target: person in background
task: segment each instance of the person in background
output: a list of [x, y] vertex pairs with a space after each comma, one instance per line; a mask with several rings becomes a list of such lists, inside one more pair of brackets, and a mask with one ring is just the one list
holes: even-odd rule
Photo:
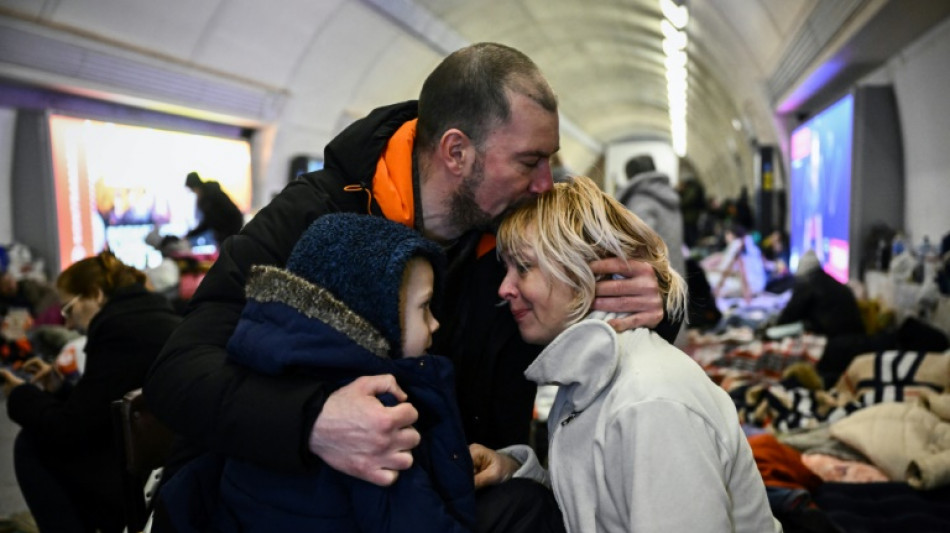
[[[449, 54], [425, 80], [419, 99], [382, 107], [352, 124], [326, 146], [324, 168], [294, 180], [237, 235], [225, 242], [220, 255], [191, 300], [190, 311], [151, 369], [144, 392], [155, 415], [184, 437], [190, 448], [178, 448], [165, 469], [172, 473], [183, 458], [206, 449], [272, 468], [302, 473], [326, 466], [378, 485], [391, 485], [412, 463], [411, 450], [421, 439], [414, 425], [420, 413], [390, 375], [363, 377], [343, 386], [331, 379], [289, 379], [283, 376], [262, 376], [227, 362], [226, 345], [241, 315], [246, 277], [251, 265], [285, 265], [295, 243], [314, 219], [331, 212], [350, 212], [384, 217], [400, 223], [441, 244], [447, 256], [445, 303], [431, 351], [451, 357], [457, 372], [457, 396], [467, 439], [498, 446], [528, 441], [536, 387], [521, 374], [539, 350], [520, 341], [512, 316], [497, 306], [496, 288], [504, 273], [493, 252], [493, 226], [512, 208], [552, 187], [550, 159], [560, 148], [556, 97], [534, 62], [518, 50], [495, 43], [478, 43]], [[665, 320], [656, 277], [649, 265], [612, 258], [597, 262], [593, 267], [599, 273], [620, 274], [624, 279], [605, 280], [598, 288], [597, 309], [626, 311], [630, 315], [614, 323], [620, 330], [636, 326], [660, 327], [669, 336], [678, 325]], [[487, 500], [512, 505], [525, 488], [502, 484], [497, 489], [478, 493], [478, 512], [498, 516]], [[393, 406], [381, 405], [376, 396], [388, 392], [399, 402]], [[529, 509], [535, 506], [530, 496], [525, 500]], [[509, 514], [515, 522], [523, 513]]]
[[681, 170], [681, 179], [676, 188], [681, 200], [680, 205], [682, 213], [684, 228], [684, 242], [688, 248], [692, 248], [697, 245], [701, 237], [699, 222], [701, 216], [707, 209], [705, 194], [705, 189], [701, 181], [692, 174], [684, 174]]
[[765, 288], [766, 276], [761, 250], [744, 228], [738, 224], [731, 224], [725, 232], [725, 249], [708, 256], [701, 261], [701, 265], [717, 298], [726, 298], [743, 297], [747, 302]]
[[186, 234], [186, 239], [192, 239], [211, 229], [218, 248], [229, 237], [238, 233], [244, 225], [244, 216], [232, 200], [221, 188], [219, 183], [215, 181], [203, 181], [196, 172], [191, 172], [187, 175], [185, 184], [197, 197], [196, 206], [201, 215], [201, 219], [198, 225]]
[[801, 321], [805, 331], [831, 337], [848, 334], [865, 334], [865, 329], [856, 297], [851, 288], [835, 279], [823, 269], [814, 250], [809, 249], [799, 260], [790, 299], [779, 315], [776, 324], [787, 324]]
[[626, 183], [618, 184], [616, 198], [650, 227], [659, 234], [667, 246], [670, 264], [678, 274], [685, 277], [686, 271], [683, 249], [684, 229], [679, 195], [672, 186], [667, 175], [656, 170], [653, 159], [650, 155], [640, 155], [629, 159], [625, 166]]
[[569, 532], [702, 531], [763, 533], [782, 529], [771, 513], [764, 485], [729, 395], [711, 380], [691, 358], [645, 327], [618, 333], [606, 322], [616, 314], [591, 310], [598, 275], [588, 267], [591, 260], [611, 256], [645, 262], [654, 267], [668, 312], [675, 317], [685, 312], [687, 296], [683, 279], [671, 267], [663, 240], [640, 219], [602, 191], [590, 179], [578, 177], [541, 195], [537, 202], [520, 207], [500, 224], [497, 247], [508, 271], [498, 290], [516, 321], [524, 341], [546, 346], [524, 373], [536, 383], [560, 385], [549, 416], [549, 471], [541, 468], [531, 448], [520, 444], [497, 452], [474, 443], [471, 447], [476, 468], [476, 486], [494, 483], [514, 475], [551, 483]]
[[46, 281], [27, 277], [17, 278], [10, 272], [3, 272], [0, 276], [0, 316], [6, 315], [9, 310], [19, 308], [26, 309], [32, 318], [35, 326], [46, 325], [58, 325], [62, 323], [59, 313], [59, 309], [55, 289]]
[[121, 479], [110, 411], [111, 402], [143, 384], [147, 370], [180, 320], [163, 297], [146, 290], [144, 273], [122, 263], [108, 251], [72, 264], [58, 276], [56, 284], [66, 325], [87, 335], [85, 368], [81, 378], [74, 385], [63, 379], [56, 369], [40, 358], [31, 359], [22, 368], [33, 376], [28, 380], [2, 369], [9, 418], [22, 427], [14, 443], [14, 466], [17, 480], [26, 502], [41, 531], [121, 532], [125, 524]]
[[823, 269], [814, 250], [809, 249], [800, 258], [794, 275], [791, 297], [777, 318], [776, 324], [780, 325], [801, 322], [804, 331], [825, 336], [827, 343], [822, 356], [816, 365], [816, 369], [822, 378], [824, 387], [832, 386], [857, 354], [884, 348], [878, 341], [885, 338], [889, 339], [890, 335], [868, 336], [857, 299], [851, 288], [835, 279]]
[[754, 215], [749, 192], [747, 186], [742, 186], [738, 197], [735, 202], [735, 209], [734, 222], [740, 225], [751, 233], [756, 227]]

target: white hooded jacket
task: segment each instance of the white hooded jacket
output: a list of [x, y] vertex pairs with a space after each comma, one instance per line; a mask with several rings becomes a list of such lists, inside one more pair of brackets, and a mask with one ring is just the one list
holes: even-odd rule
[[[560, 388], [548, 418], [550, 481], [570, 533], [704, 531], [761, 533], [781, 530], [780, 524], [772, 516], [762, 479], [729, 395], [709, 379], [698, 364], [650, 330], [639, 329], [617, 334], [606, 321], [613, 316], [595, 313], [567, 329], [546, 348], [524, 374], [538, 384], [559, 384]], [[547, 475], [527, 445], [502, 449], [524, 465], [514, 476], [548, 481]]]

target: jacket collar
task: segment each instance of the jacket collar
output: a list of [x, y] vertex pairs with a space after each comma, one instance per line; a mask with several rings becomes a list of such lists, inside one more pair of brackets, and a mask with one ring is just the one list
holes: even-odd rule
[[247, 299], [262, 302], [279, 302], [287, 305], [309, 318], [319, 320], [345, 335], [367, 350], [381, 358], [388, 358], [389, 344], [381, 333], [362, 317], [353, 311], [324, 288], [281, 268], [270, 266], [256, 265], [252, 267], [246, 289]]
[[581, 411], [587, 408], [613, 380], [619, 369], [620, 356], [618, 348], [618, 335], [606, 321], [623, 315], [596, 311], [591, 313], [583, 320], [569, 327], [551, 342], [525, 371], [525, 376], [536, 383], [559, 385], [566, 394], [572, 411]]

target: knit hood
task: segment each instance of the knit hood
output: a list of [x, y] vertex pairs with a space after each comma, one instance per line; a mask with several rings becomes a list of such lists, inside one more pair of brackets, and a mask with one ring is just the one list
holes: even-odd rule
[[[402, 337], [400, 322], [400, 290], [406, 265], [414, 257], [425, 257], [434, 267], [436, 295], [443, 276], [445, 259], [439, 246], [413, 230], [385, 218], [347, 213], [325, 215], [313, 222], [296, 244], [286, 266], [288, 274], [298, 277], [315, 286], [312, 290], [322, 289], [339, 302], [339, 307], [350, 310], [371, 325], [388, 344], [390, 356], [401, 357]], [[292, 297], [304, 314], [310, 313], [305, 295], [298, 297], [283, 293], [282, 298]], [[264, 294], [254, 295], [248, 294], [249, 298], [264, 298]], [[346, 313], [334, 312], [338, 317], [345, 317]], [[363, 326], [354, 322], [355, 330]], [[269, 292], [277, 287], [266, 287]], [[320, 295], [320, 299], [325, 300], [327, 295]], [[324, 320], [328, 317], [313, 315]]]

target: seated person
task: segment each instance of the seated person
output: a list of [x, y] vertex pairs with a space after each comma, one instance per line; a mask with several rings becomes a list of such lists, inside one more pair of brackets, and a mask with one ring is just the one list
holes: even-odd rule
[[56, 282], [66, 326], [86, 334], [84, 373], [75, 383], [64, 380], [55, 367], [36, 356], [22, 367], [33, 377], [17, 375], [0, 368], [9, 418], [22, 427], [14, 444], [14, 467], [19, 487], [40, 531], [99, 531], [103, 533], [121, 532], [125, 526], [124, 499], [111, 413], [111, 403], [133, 389], [142, 387], [148, 368], [180, 320], [163, 297], [145, 289], [145, 273], [124, 264], [107, 251], [76, 262], [61, 273]]
[[791, 297], [777, 319], [777, 324], [787, 324], [802, 321], [805, 331], [825, 336], [830, 338], [848, 334], [865, 334], [865, 329], [856, 297], [850, 287], [841, 283], [823, 270], [814, 251], [809, 249], [801, 258], [796, 271]]
[[746, 229], [734, 223], [725, 233], [726, 248], [703, 259], [701, 263], [716, 296], [722, 298], [742, 297], [747, 301], [764, 290], [766, 274], [761, 252], [751, 236], [747, 234]]
[[[340, 385], [365, 377], [390, 373], [420, 413], [416, 426], [422, 441], [413, 451], [413, 467], [400, 473], [395, 483], [385, 488], [344, 474], [325, 465], [308, 475], [288, 474], [231, 456], [220, 466], [214, 456], [206, 455], [179, 470], [158, 493], [177, 531], [202, 531], [209, 527], [216, 531], [367, 531], [458, 532], [474, 530], [475, 500], [471, 461], [454, 395], [454, 373], [450, 359], [426, 353], [439, 326], [430, 308], [444, 275], [444, 259], [440, 247], [407, 227], [383, 218], [349, 214], [328, 214], [314, 221], [295, 246], [286, 267], [254, 266], [247, 287], [247, 303], [227, 349], [229, 361], [268, 375], [286, 374], [312, 380], [314, 375], [334, 376]], [[197, 500], [209, 502], [208, 516], [197, 519], [186, 510]], [[379, 400], [390, 405], [407, 398], [384, 393]], [[195, 494], [209, 485], [213, 493]]]
[[49, 283], [37, 279], [26, 277], [18, 278], [9, 272], [5, 272], [0, 275], [0, 315], [4, 315], [10, 310], [19, 308], [26, 309], [33, 319], [34, 325], [61, 324], [56, 291]]
[[618, 333], [606, 322], [615, 315], [591, 310], [596, 280], [588, 262], [601, 257], [613, 256], [650, 263], [656, 272], [668, 313], [678, 317], [686, 311], [685, 281], [670, 267], [664, 242], [645, 223], [599, 189], [589, 178], [577, 177], [570, 183], [560, 183], [533, 202], [519, 207], [499, 226], [497, 248], [508, 269], [498, 293], [508, 304], [524, 341], [547, 346], [524, 373], [533, 382], [560, 385], [548, 419], [550, 471], [541, 468], [529, 447], [519, 444], [497, 453], [474, 443], [471, 448], [476, 468], [476, 487], [515, 475], [550, 481], [563, 513], [567, 531], [575, 533], [645, 531], [738, 531], [757, 533], [782, 530], [769, 509], [765, 487], [729, 395], [713, 383], [693, 360], [645, 327]]
[[851, 288], [841, 283], [822, 269], [815, 251], [809, 249], [801, 256], [796, 270], [790, 299], [777, 318], [777, 325], [801, 322], [805, 331], [827, 337], [827, 342], [816, 367], [825, 387], [833, 386], [856, 355], [863, 353], [894, 348], [896, 340], [891, 332], [881, 332], [874, 335], [867, 335], [860, 309], [855, 295]]

